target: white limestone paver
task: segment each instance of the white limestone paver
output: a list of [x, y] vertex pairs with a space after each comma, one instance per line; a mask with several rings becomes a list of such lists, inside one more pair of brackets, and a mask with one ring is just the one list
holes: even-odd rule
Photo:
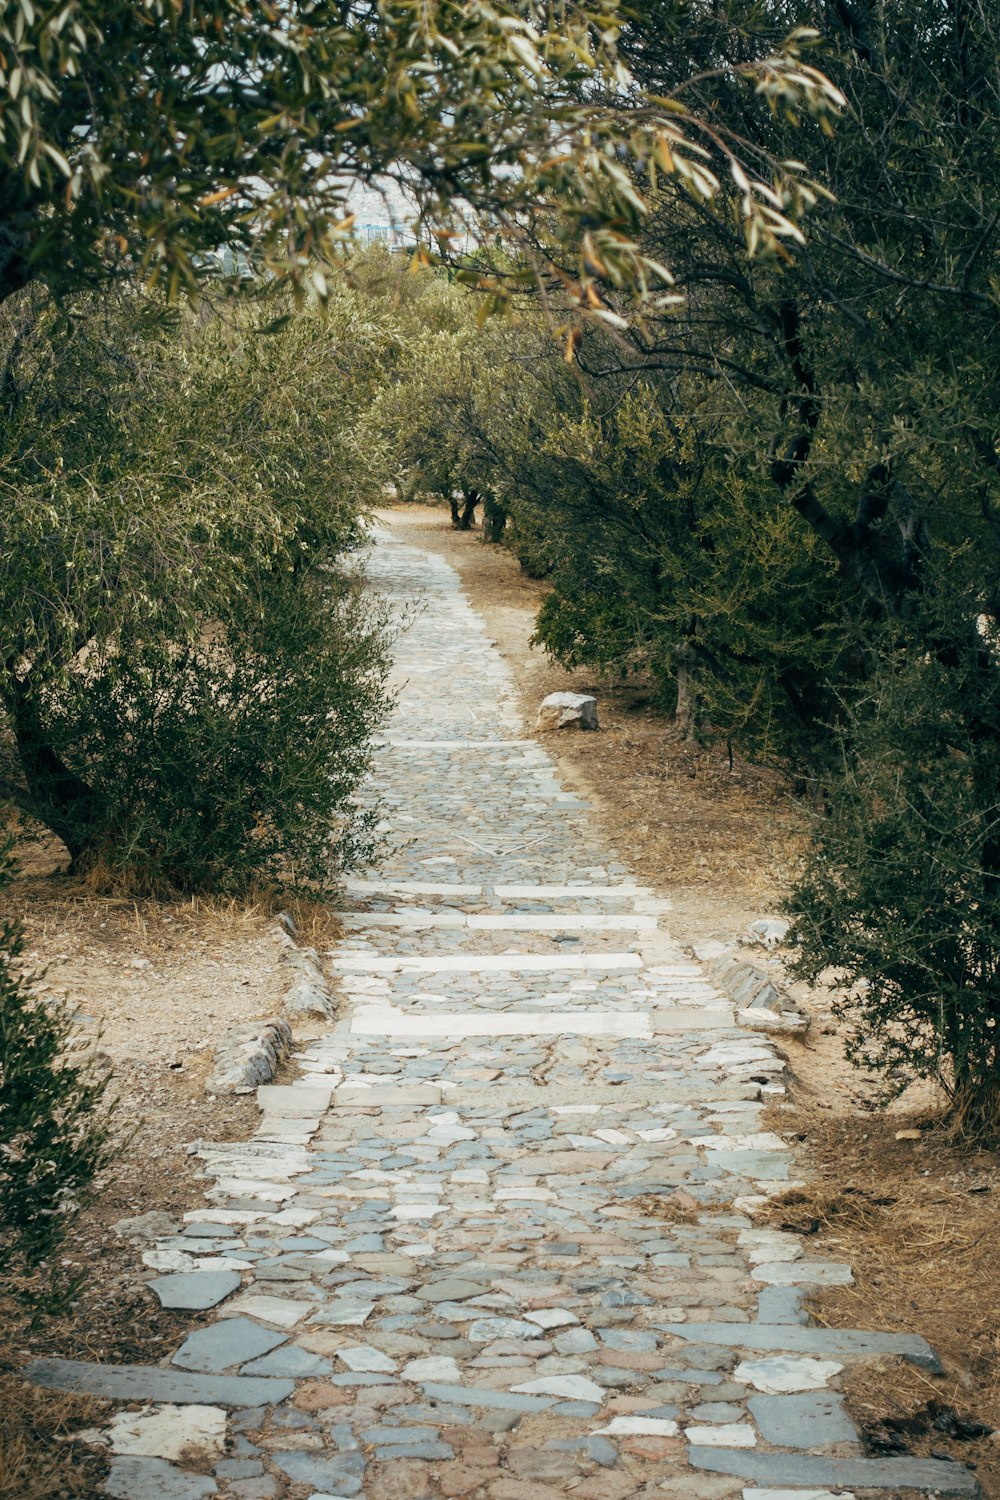
[[[382, 865], [346, 882], [347, 930], [328, 963], [340, 982], [341, 1012], [299, 1050], [300, 1082], [259, 1090], [263, 1124], [252, 1142], [199, 1145], [209, 1199], [146, 1252], [152, 1275], [207, 1275], [241, 1287], [160, 1367], [116, 1370], [113, 1387], [146, 1409], [124, 1414], [117, 1441], [141, 1443], [113, 1454], [108, 1495], [324, 1500], [557, 1500], [624, 1500], [664, 1492], [689, 1500], [710, 1494], [779, 1500], [779, 1494], [915, 1487], [971, 1496], [969, 1470], [931, 1460], [869, 1460], [849, 1441], [831, 1386], [861, 1336], [802, 1323], [802, 1291], [850, 1273], [812, 1258], [798, 1236], [755, 1230], [745, 1210], [793, 1182], [787, 1143], [763, 1126], [765, 1111], [782, 1092], [783, 1061], [770, 1040], [739, 1030], [731, 1006], [658, 923], [669, 905], [637, 880], [599, 835], [585, 800], [565, 790], [545, 746], [523, 737], [507, 670], [447, 565], [384, 534], [370, 555], [370, 579], [402, 617], [415, 598], [422, 604], [396, 642], [397, 711], [376, 753], [371, 785], [391, 848]], [[816, 1454], [757, 1441], [752, 1403], [779, 1434], [786, 1400], [795, 1432], [808, 1428], [800, 1403], [815, 1399]], [[48, 1363], [35, 1378], [108, 1389], [108, 1367]], [[221, 1409], [231, 1413], [228, 1452], [184, 1469], [184, 1438], [214, 1443]], [[922, 1341], [870, 1334], [862, 1349], [934, 1361]], [[822, 1448], [824, 1411], [835, 1414], [835, 1446]]]

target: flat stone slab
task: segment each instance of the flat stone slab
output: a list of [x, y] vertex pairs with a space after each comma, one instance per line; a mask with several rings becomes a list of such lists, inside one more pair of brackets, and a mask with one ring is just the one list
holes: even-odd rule
[[432, 1382], [422, 1384], [424, 1392], [435, 1400], [481, 1408], [493, 1408], [515, 1412], [537, 1412], [546, 1410], [561, 1398], [554, 1396], [517, 1394], [485, 1388]]
[[413, 739], [391, 738], [380, 742], [383, 746], [395, 749], [408, 750], [440, 749], [457, 750], [493, 751], [521, 748], [536, 747], [536, 741], [528, 739]]
[[143, 1365], [106, 1365], [62, 1359], [42, 1359], [30, 1362], [22, 1372], [26, 1379], [45, 1388], [93, 1395], [115, 1400], [214, 1405], [239, 1408], [281, 1402], [294, 1391], [294, 1381], [287, 1379], [203, 1374]]
[[329, 1107], [333, 1086], [319, 1086], [307, 1085], [299, 1086], [263, 1085], [257, 1089], [256, 1096], [259, 1107], [267, 1115], [284, 1115], [298, 1117], [321, 1116]]
[[366, 1465], [364, 1457], [357, 1453], [346, 1453], [329, 1456], [317, 1453], [300, 1451], [288, 1451], [273, 1453], [273, 1461], [289, 1478], [340, 1498], [360, 1494], [362, 1490], [362, 1478]]
[[824, 1389], [832, 1378], [841, 1372], [843, 1367], [838, 1362], [780, 1356], [740, 1362], [734, 1372], [733, 1380], [750, 1385], [763, 1394], [773, 1395], [820, 1390]]
[[755, 1265], [751, 1273], [754, 1279], [769, 1285], [784, 1286], [804, 1284], [829, 1285], [852, 1285], [853, 1279], [850, 1267], [842, 1263], [797, 1260], [789, 1261], [760, 1262]]
[[639, 969], [644, 965], [639, 953], [579, 953], [549, 956], [545, 954], [445, 954], [434, 956], [363, 954], [339, 954], [335, 952], [330, 960], [337, 972], [370, 974], [408, 972], [417, 973], [487, 973], [593, 971], [608, 972]]
[[475, 898], [482, 895], [483, 887], [478, 885], [412, 880], [385, 881], [373, 879], [348, 878], [344, 882], [344, 888], [351, 893], [378, 896], [413, 895], [451, 897], [458, 899]]
[[344, 1082], [335, 1088], [336, 1105], [338, 1109], [346, 1105], [383, 1108], [390, 1107], [407, 1107], [438, 1104], [442, 1101], [443, 1091], [439, 1085], [403, 1084], [371, 1087]]
[[981, 1492], [974, 1474], [963, 1466], [952, 1462], [908, 1457], [868, 1459], [835, 1458], [797, 1453], [780, 1454], [691, 1446], [690, 1462], [695, 1467], [716, 1473], [733, 1475], [767, 1485], [865, 1489], [915, 1490], [976, 1500]]
[[154, 1279], [148, 1284], [165, 1309], [206, 1310], [215, 1306], [239, 1288], [242, 1280], [241, 1273], [234, 1271], [192, 1271], [173, 1274]]
[[652, 932], [658, 929], [655, 915], [634, 913], [591, 915], [574, 913], [533, 915], [526, 913], [467, 914], [456, 910], [441, 912], [413, 910], [402, 912], [350, 912], [341, 914], [345, 927], [352, 931], [362, 931], [368, 928], [408, 931], [435, 930], [550, 932], [600, 932], [613, 931]]
[[492, 887], [494, 895], [503, 900], [518, 900], [591, 899], [651, 897], [655, 894], [650, 887], [626, 882], [621, 884], [505, 884], [497, 884]]
[[114, 1500], [205, 1500], [217, 1494], [217, 1485], [211, 1477], [183, 1471], [163, 1459], [143, 1457], [118, 1457], [111, 1461], [109, 1475], [104, 1486], [106, 1494]]
[[843, 1397], [830, 1393], [811, 1392], [785, 1395], [758, 1395], [751, 1398], [748, 1407], [762, 1437], [771, 1445], [810, 1450], [842, 1443], [858, 1442], [857, 1432], [844, 1407]]
[[843, 1330], [785, 1325], [704, 1323], [693, 1324], [661, 1324], [664, 1330], [689, 1342], [763, 1351], [781, 1351], [822, 1356], [866, 1357], [884, 1355], [897, 1355], [935, 1373], [940, 1373], [940, 1364], [931, 1346], [919, 1335], [881, 1333], [858, 1330]]
[[286, 1336], [264, 1327], [250, 1319], [242, 1317], [225, 1318], [208, 1327], [195, 1330], [186, 1339], [170, 1362], [181, 1369], [210, 1373], [221, 1373], [227, 1369], [268, 1353], [286, 1341]]
[[154, 1457], [178, 1462], [188, 1466], [202, 1467], [224, 1455], [226, 1435], [226, 1413], [223, 1408], [203, 1405], [146, 1406], [137, 1412], [131, 1411], [117, 1413], [110, 1424], [109, 1435], [112, 1452], [117, 1455], [136, 1457]]

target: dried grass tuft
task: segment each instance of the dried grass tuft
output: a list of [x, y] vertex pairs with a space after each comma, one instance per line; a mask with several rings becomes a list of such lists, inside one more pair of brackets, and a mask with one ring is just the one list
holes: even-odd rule
[[102, 1454], [66, 1440], [68, 1435], [100, 1421], [101, 1406], [92, 1399], [49, 1392], [29, 1385], [14, 1375], [0, 1374], [0, 1500], [61, 1500], [72, 1495], [73, 1500], [95, 1500], [103, 1492], [98, 1488], [108, 1468]]

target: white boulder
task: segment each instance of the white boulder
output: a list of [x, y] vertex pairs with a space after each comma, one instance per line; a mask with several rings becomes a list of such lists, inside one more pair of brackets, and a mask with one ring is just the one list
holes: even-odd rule
[[535, 727], [542, 732], [561, 729], [598, 730], [597, 701], [593, 696], [568, 692], [556, 692], [547, 696], [540, 706]]

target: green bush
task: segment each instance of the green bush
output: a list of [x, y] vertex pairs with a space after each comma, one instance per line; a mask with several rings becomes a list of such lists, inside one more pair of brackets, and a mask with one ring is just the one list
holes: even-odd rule
[[818, 820], [810, 861], [791, 901], [800, 977], [812, 978], [831, 967], [844, 991], [839, 1010], [850, 1021], [849, 1057], [883, 1075], [887, 1095], [899, 1093], [912, 1078], [934, 1079], [950, 1097], [954, 1118], [972, 1133], [1000, 1128], [1000, 674], [994, 652], [958, 613], [951, 622], [906, 643], [896, 640], [850, 719], [848, 736], [842, 741], [843, 773], [830, 787], [828, 815]]
[[384, 715], [385, 638], [376, 610], [356, 585], [316, 566], [303, 573], [272, 578], [258, 619], [231, 618], [214, 639], [175, 642], [124, 635], [96, 661], [73, 673], [52, 697], [46, 723], [48, 741], [61, 762], [86, 782], [87, 794], [64, 811], [63, 834], [81, 866], [133, 891], [246, 891], [253, 886], [326, 889], [340, 872], [374, 857], [376, 812], [357, 809], [352, 795], [369, 762], [369, 741]]
[[[64, 1276], [54, 1258], [76, 1216], [92, 1198], [97, 1176], [117, 1155], [111, 1136], [112, 1108], [107, 1095], [109, 1075], [97, 1073], [91, 1059], [78, 1060], [69, 1049], [73, 1018], [64, 1010], [35, 999], [18, 969], [23, 939], [14, 924], [0, 923], [0, 1271], [8, 1287], [36, 1309], [55, 1310], [72, 1295], [76, 1283]], [[8, 848], [0, 849], [0, 890], [9, 883], [13, 872]]]
[[253, 885], [327, 885], [335, 874], [371, 852], [371, 817], [360, 812], [351, 796], [367, 765], [367, 744], [384, 711], [385, 637], [378, 611], [349, 579], [348, 558], [360, 538], [366, 460], [355, 438], [356, 422], [397, 342], [391, 299], [361, 298], [344, 287], [323, 316], [308, 312], [268, 333], [275, 309], [224, 295], [214, 309], [165, 318], [156, 302], [134, 291], [82, 302], [68, 322], [38, 298], [15, 303], [5, 330], [10, 417], [0, 458], [0, 487], [9, 517], [0, 539], [0, 699], [8, 733], [0, 738], [0, 792], [63, 839], [75, 868], [139, 891], [244, 890]]

